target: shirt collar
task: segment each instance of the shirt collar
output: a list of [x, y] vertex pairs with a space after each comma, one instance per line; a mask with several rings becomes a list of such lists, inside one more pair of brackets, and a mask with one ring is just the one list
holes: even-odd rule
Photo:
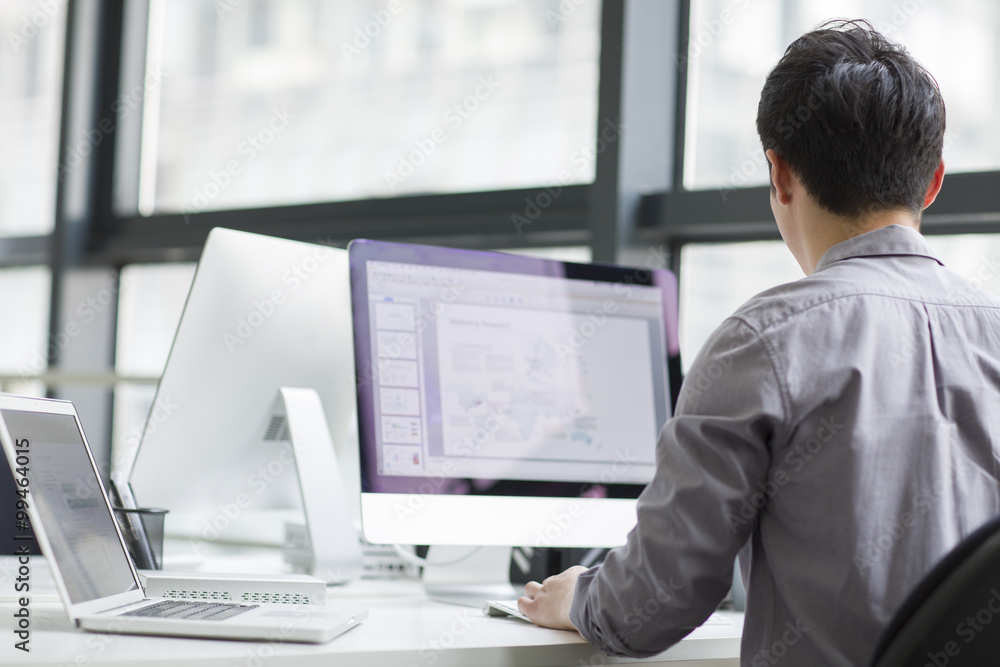
[[909, 227], [893, 224], [851, 238], [830, 247], [822, 256], [816, 265], [815, 272], [834, 262], [855, 257], [886, 255], [912, 255], [930, 258], [943, 266], [942, 262], [931, 249], [925, 238], [917, 231]]

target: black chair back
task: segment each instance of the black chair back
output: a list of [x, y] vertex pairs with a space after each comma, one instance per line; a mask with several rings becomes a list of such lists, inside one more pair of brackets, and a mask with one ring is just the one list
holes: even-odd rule
[[882, 634], [870, 663], [871, 667], [962, 667], [1000, 664], [1000, 516], [992, 519], [971, 534], [943, 558], [925, 577], [904, 602]]

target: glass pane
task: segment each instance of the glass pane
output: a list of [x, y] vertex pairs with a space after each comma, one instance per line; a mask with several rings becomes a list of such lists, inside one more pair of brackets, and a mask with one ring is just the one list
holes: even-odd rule
[[825, 20], [838, 17], [865, 18], [892, 40], [901, 43], [937, 78], [946, 103], [948, 122], [944, 156], [950, 172], [1000, 169], [1000, 84], [1000, 5], [993, 0], [966, 0], [950, 3], [886, 0], [775, 0], [751, 3], [746, 0], [694, 0], [692, 7], [689, 92], [686, 131], [685, 188], [692, 189], [740, 187], [767, 184], [767, 171], [755, 127], [757, 105], [765, 77], [791, 41]]
[[0, 269], [0, 311], [3, 315], [0, 327], [0, 376], [7, 376], [0, 381], [0, 391], [11, 393], [45, 396], [45, 384], [31, 378], [47, 371], [50, 288], [50, 271], [45, 267]]
[[178, 212], [389, 196], [412, 193], [489, 190], [559, 183], [592, 182], [597, 98], [600, 2], [558, 3], [551, 0], [442, 0], [420, 3], [377, 0], [257, 0], [211, 4], [202, 0], [154, 0], [151, 6], [148, 70], [162, 72], [162, 82], [147, 93], [139, 203], [139, 212]]
[[947, 267], [968, 281], [971, 288], [979, 288], [1000, 296], [1000, 234], [971, 234], [967, 235], [932, 235], [926, 237], [929, 243]]
[[[685, 374], [698, 352], [713, 331], [744, 302], [765, 289], [801, 278], [803, 274], [789, 251], [781, 240], [748, 243], [710, 244], [688, 244], [682, 248], [680, 287], [680, 338], [683, 370]], [[929, 235], [925, 238], [947, 267], [968, 281], [971, 289], [979, 288], [1000, 296], [1000, 234], [976, 234], [972, 235]]]
[[55, 195], [58, 169], [57, 159], [65, 27], [66, 2], [38, 2], [34, 0], [4, 0], [0, 5], [0, 32], [4, 42], [0, 59], [0, 163], [0, 236], [47, 235], [53, 228]]
[[[163, 371], [194, 275], [196, 265], [192, 263], [129, 265], [121, 270], [116, 358], [116, 372], [123, 375], [153, 378], [159, 378]], [[114, 401], [113, 446], [112, 470], [129, 468], [155, 394], [155, 382], [137, 383], [123, 382], [116, 385]]]
[[686, 373], [699, 351], [713, 331], [741, 305], [753, 296], [771, 287], [801, 278], [804, 274], [782, 240], [718, 244], [687, 244], [682, 247], [679, 283], [679, 320], [682, 372]]

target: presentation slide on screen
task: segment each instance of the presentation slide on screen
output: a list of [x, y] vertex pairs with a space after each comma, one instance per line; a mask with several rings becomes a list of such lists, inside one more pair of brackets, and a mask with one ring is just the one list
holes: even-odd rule
[[417, 389], [409, 389], [383, 387], [379, 388], [380, 401], [380, 410], [383, 415], [400, 415], [415, 416], [420, 415], [420, 397]]
[[596, 320], [585, 313], [555, 312], [454, 303], [436, 325], [444, 455], [574, 462], [609, 461], [625, 447], [655, 443], [658, 427], [652, 394], [653, 378], [649, 325], [647, 319], [606, 316]]
[[410, 332], [388, 331], [378, 330], [376, 334], [377, 338], [377, 354], [378, 358], [397, 359], [417, 359], [416, 336]]
[[414, 306], [410, 304], [385, 302], [375, 302], [376, 327], [380, 330], [392, 330], [410, 332], [414, 331], [416, 327], [415, 318], [416, 314]]

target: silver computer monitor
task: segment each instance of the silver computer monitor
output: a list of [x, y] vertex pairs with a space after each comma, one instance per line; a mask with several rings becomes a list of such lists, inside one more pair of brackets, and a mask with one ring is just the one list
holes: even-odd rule
[[209, 232], [154, 402], [130, 475], [135, 498], [141, 505], [168, 508], [167, 533], [208, 540], [269, 544], [283, 543], [285, 522], [299, 518], [301, 502], [289, 441], [271, 411], [281, 386], [316, 389], [321, 399], [353, 515], [357, 515], [358, 469], [355, 390], [347, 250], [218, 228]]
[[507, 254], [356, 240], [349, 245], [354, 319], [362, 477], [361, 505], [364, 534], [371, 543], [601, 547], [621, 545], [636, 521], [635, 499], [654, 474], [657, 434], [671, 414], [669, 359], [678, 355], [676, 278], [668, 270], [568, 263]]

